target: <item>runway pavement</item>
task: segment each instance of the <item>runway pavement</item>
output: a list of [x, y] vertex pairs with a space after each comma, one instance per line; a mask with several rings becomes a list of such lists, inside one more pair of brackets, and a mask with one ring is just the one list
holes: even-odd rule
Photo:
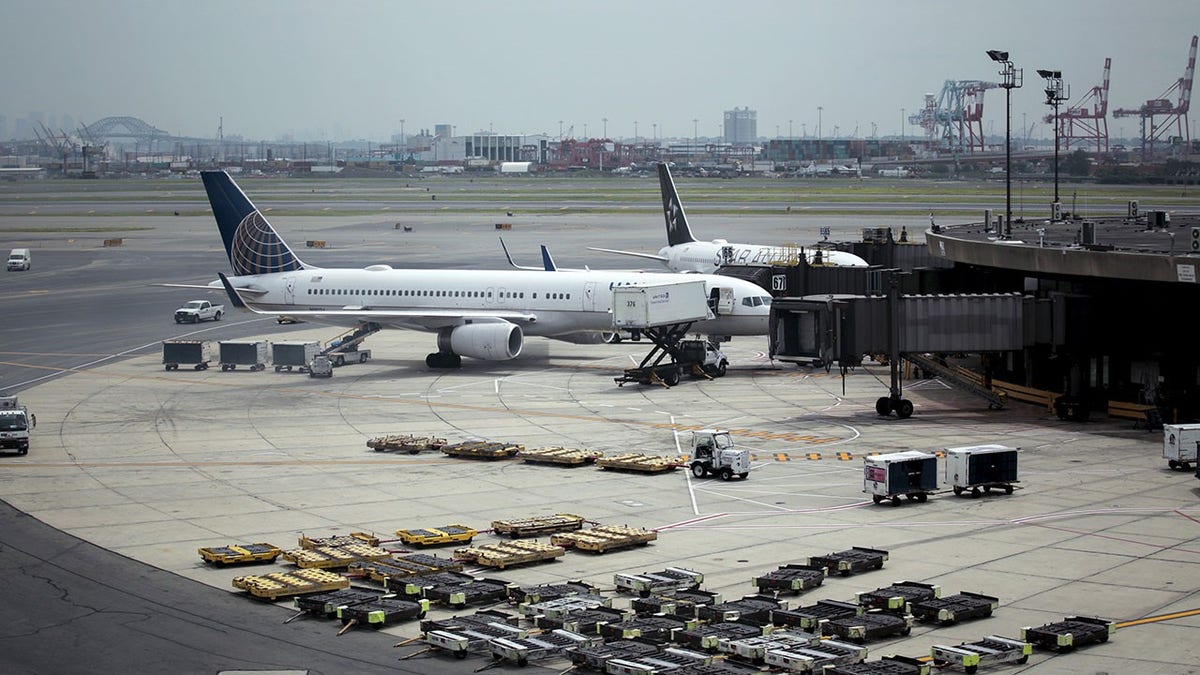
[[[196, 329], [172, 324], [169, 312], [192, 293], [147, 285], [154, 282], [207, 280], [225, 265], [210, 222], [164, 217], [117, 249], [56, 241], [35, 252], [34, 273], [5, 276], [4, 312], [22, 320], [0, 326], [0, 388], [14, 387], [40, 420], [29, 456], [0, 456], [0, 497], [17, 511], [4, 511], [0, 560], [16, 600], [0, 604], [0, 662], [6, 672], [215, 672], [232, 669], [367, 672], [392, 666], [412, 672], [471, 672], [488, 662], [421, 656], [401, 661], [420, 647], [392, 645], [418, 634], [413, 623], [336, 637], [339, 624], [310, 618], [285, 624], [293, 609], [252, 600], [231, 585], [246, 570], [213, 568], [201, 562], [197, 547], [264, 541], [291, 548], [299, 537], [368, 531], [387, 539], [396, 529], [462, 523], [484, 529], [495, 519], [570, 511], [597, 522], [654, 528], [659, 538], [648, 546], [598, 555], [571, 551], [554, 562], [477, 573], [526, 585], [580, 579], [611, 589], [614, 573], [684, 566], [705, 573], [704, 587], [732, 600], [756, 592], [751, 579], [779, 566], [857, 545], [885, 549], [890, 555], [882, 571], [827, 579], [821, 587], [784, 600], [794, 606], [826, 598], [844, 600], [903, 579], [938, 584], [945, 596], [967, 590], [999, 597], [993, 617], [949, 626], [918, 624], [908, 637], [870, 642], [871, 655], [928, 655], [930, 646], [1007, 635], [1071, 615], [1103, 616], [1123, 623], [1109, 642], [1062, 654], [1036, 650], [1027, 665], [998, 672], [1198, 672], [1200, 611], [1200, 480], [1166, 468], [1159, 434], [1136, 429], [1127, 421], [1061, 422], [1047, 411], [1015, 404], [999, 412], [932, 379], [904, 382], [917, 413], [907, 421], [875, 416], [873, 402], [887, 391], [887, 367], [870, 364], [842, 374], [770, 362], [765, 337], [731, 342], [729, 375], [715, 381], [686, 381], [671, 389], [615, 384], [612, 378], [650, 347], [638, 343], [586, 346], [530, 339], [520, 359], [495, 365], [467, 360], [461, 371], [430, 371], [423, 360], [435, 343], [430, 335], [395, 331], [370, 338], [375, 360], [341, 368], [329, 380], [276, 372], [162, 370], [159, 342]], [[377, 434], [402, 433], [679, 456], [692, 427], [727, 427], [756, 457], [748, 481], [698, 480], [683, 471], [649, 475], [418, 455], [375, 453], [364, 442]], [[923, 504], [876, 505], [862, 492], [862, 457], [873, 452], [926, 449], [999, 442], [1021, 448], [1019, 490], [973, 498], [942, 491]], [[415, 259], [419, 265], [465, 265], [463, 252], [486, 250], [494, 235], [482, 221], [431, 224], [401, 240], [379, 220], [340, 227], [336, 215], [274, 223], [289, 240], [320, 237], [339, 242], [332, 250], [301, 252], [328, 261]], [[306, 324], [285, 327], [235, 314], [197, 335], [210, 338], [327, 339], [338, 331]], [[540, 220], [538, 231], [557, 250], [580, 250], [596, 238], [596, 228]], [[601, 245], [637, 245], [639, 237], [616, 236]], [[753, 219], [738, 222], [746, 240], [755, 240]], [[557, 659], [540, 665], [556, 672], [570, 665]], [[58, 531], [44, 531], [22, 513]]]

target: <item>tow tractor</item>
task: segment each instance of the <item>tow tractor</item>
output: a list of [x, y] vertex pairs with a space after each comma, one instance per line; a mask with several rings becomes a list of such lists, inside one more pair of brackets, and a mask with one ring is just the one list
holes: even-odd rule
[[737, 449], [728, 431], [715, 429], [705, 429], [692, 431], [692, 444], [690, 468], [695, 477], [703, 478], [709, 475], [718, 475], [723, 480], [730, 480], [734, 475], [742, 479], [747, 478], [750, 470], [750, 451], [743, 449]]

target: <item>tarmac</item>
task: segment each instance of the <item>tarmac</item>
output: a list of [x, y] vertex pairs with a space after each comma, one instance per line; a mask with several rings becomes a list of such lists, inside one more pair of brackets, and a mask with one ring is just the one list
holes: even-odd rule
[[[752, 579], [783, 565], [860, 545], [889, 552], [883, 570], [827, 579], [819, 588], [781, 599], [793, 607], [827, 599], [853, 601], [856, 594], [904, 580], [936, 584], [945, 596], [967, 591], [999, 597], [993, 616], [946, 626], [918, 623], [909, 636], [868, 642], [872, 660], [884, 655], [929, 656], [930, 647], [1008, 635], [1075, 615], [1118, 621], [1112, 640], [1063, 653], [1036, 649], [1025, 666], [998, 666], [993, 672], [1062, 673], [1200, 673], [1200, 574], [1200, 483], [1189, 472], [1171, 471], [1161, 454], [1162, 436], [1125, 420], [1059, 421], [1053, 412], [1017, 403], [998, 411], [931, 378], [903, 381], [916, 413], [907, 420], [875, 415], [875, 400], [888, 392], [888, 367], [871, 362], [842, 374], [770, 361], [765, 338], [739, 338], [725, 346], [731, 364], [726, 378], [684, 381], [674, 388], [615, 383], [613, 378], [647, 353], [649, 344], [577, 345], [530, 338], [518, 360], [500, 363], [465, 362], [461, 371], [432, 371], [423, 362], [435, 343], [429, 334], [388, 330], [369, 339], [374, 358], [319, 380], [294, 372], [164, 370], [157, 340], [199, 330], [195, 337], [328, 340], [338, 329], [233, 315], [216, 324], [177, 330], [168, 313], [187, 291], [144, 288], [144, 282], [223, 268], [207, 230], [170, 232], [179, 255], [142, 257], [155, 241], [110, 254], [94, 249], [37, 254], [37, 261], [74, 262], [71, 273], [38, 277], [9, 307], [26, 313], [35, 301], [79, 312], [97, 301], [64, 292], [85, 284], [97, 267], [80, 261], [111, 257], [99, 270], [116, 278], [107, 295], [138, 299], [127, 323], [96, 332], [97, 354], [63, 353], [88, 330], [85, 323], [55, 329], [42, 309], [29, 333], [41, 349], [23, 356], [8, 352], [6, 367], [62, 373], [22, 387], [20, 398], [40, 420], [29, 455], [0, 457], [0, 498], [18, 511], [56, 530], [62, 538], [36, 552], [7, 526], [0, 567], [43, 592], [18, 595], [32, 605], [45, 596], [74, 601], [82, 596], [49, 580], [87, 549], [122, 571], [74, 570], [79, 589], [118, 588], [155, 601], [131, 622], [104, 598], [78, 606], [97, 623], [67, 623], [55, 613], [4, 607], [0, 662], [13, 672], [90, 672], [125, 658], [130, 672], [272, 671], [466, 673], [490, 664], [484, 656], [460, 661], [393, 645], [420, 635], [413, 621], [334, 639], [341, 624], [309, 618], [283, 624], [295, 611], [289, 602], [264, 603], [233, 587], [234, 576], [292, 569], [285, 564], [223, 569], [202, 562], [197, 548], [259, 542], [295, 549], [299, 538], [370, 531], [395, 550], [394, 530], [462, 523], [485, 531], [493, 520], [566, 512], [600, 523], [651, 528], [658, 538], [648, 545], [598, 555], [571, 550], [554, 561], [499, 570], [469, 566], [471, 573], [527, 585], [580, 579], [606, 589], [618, 608], [631, 601], [613, 590], [613, 574], [681, 566], [704, 573], [704, 588], [732, 600], [757, 593]], [[554, 445], [679, 457], [686, 453], [691, 428], [724, 427], [754, 456], [747, 480], [696, 479], [683, 469], [651, 475], [525, 463], [375, 452], [365, 445], [374, 436], [405, 433], [517, 443], [529, 448]], [[863, 491], [864, 455], [990, 443], [1020, 447], [1020, 480], [1014, 493], [955, 497], [946, 478], [928, 502], [875, 505]], [[155, 659], [152, 649], [120, 648], [147, 639], [193, 655], [191, 661]], [[457, 244], [449, 230], [421, 252], [427, 265]], [[293, 652], [285, 658], [251, 653], [249, 645], [270, 640]], [[50, 628], [57, 627], [54, 659], [41, 661]], [[186, 606], [188, 618], [173, 632], [163, 622]], [[556, 658], [535, 665], [560, 673], [571, 664]], [[431, 619], [454, 614], [435, 605]], [[475, 544], [502, 541], [485, 532]], [[454, 547], [425, 551], [451, 556]]]

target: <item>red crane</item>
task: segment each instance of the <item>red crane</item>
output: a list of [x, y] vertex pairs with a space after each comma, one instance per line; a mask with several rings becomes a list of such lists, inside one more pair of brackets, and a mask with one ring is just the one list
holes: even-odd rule
[[[1142, 157], [1144, 161], [1152, 158], [1155, 142], [1168, 133], [1174, 125], [1175, 135], [1185, 143], [1189, 143], [1188, 113], [1194, 73], [1198, 38], [1195, 34], [1191, 40], [1188, 62], [1183, 77], [1179, 79], [1159, 97], [1147, 101], [1137, 109], [1118, 109], [1114, 111], [1114, 117], [1140, 116], [1141, 120]], [[1172, 104], [1171, 95], [1177, 95], [1176, 103]]]
[[[1058, 115], [1058, 136], [1065, 152], [1070, 150], [1072, 141], [1094, 142], [1098, 160], [1108, 151], [1108, 142], [1107, 113], [1111, 58], [1105, 58], [1102, 84], [1094, 87]], [[1048, 123], [1055, 123], [1054, 115], [1050, 114], [1043, 119]]]

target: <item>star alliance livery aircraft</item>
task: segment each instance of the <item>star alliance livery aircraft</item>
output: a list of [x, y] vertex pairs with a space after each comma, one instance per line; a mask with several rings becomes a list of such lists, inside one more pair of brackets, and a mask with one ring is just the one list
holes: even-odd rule
[[[656, 260], [675, 272], [713, 273], [723, 265], [771, 266], [772, 261], [781, 260], [794, 253], [785, 247], [730, 243], [722, 239], [705, 242], [696, 240], [691, 231], [681, 202], [666, 163], [658, 163], [658, 169], [669, 244], [654, 254], [590, 247], [592, 250]], [[869, 263], [854, 254], [836, 250], [809, 248], [804, 253], [809, 264], [817, 264], [817, 255], [819, 251], [821, 263], [834, 266], [867, 267]]]
[[[520, 355], [525, 335], [540, 336], [583, 345], [614, 340], [611, 310], [614, 286], [680, 283], [676, 274], [588, 270], [559, 270], [555, 272], [515, 270], [401, 269], [379, 264], [361, 268], [318, 268], [301, 261], [225, 171], [203, 171], [202, 178], [233, 272], [203, 288], [224, 288], [234, 306], [260, 314], [291, 316], [308, 321], [371, 330], [394, 328], [429, 331], [437, 334], [437, 351], [427, 355], [426, 364], [433, 368], [459, 368], [462, 356], [491, 361], [510, 360]], [[766, 335], [771, 296], [756, 284], [727, 276], [699, 275], [715, 308], [711, 318], [695, 323], [696, 332], [712, 336]]]

